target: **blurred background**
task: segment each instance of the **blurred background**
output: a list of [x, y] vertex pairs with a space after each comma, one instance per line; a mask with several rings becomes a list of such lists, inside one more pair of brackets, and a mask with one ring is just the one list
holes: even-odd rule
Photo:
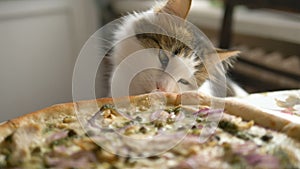
[[[132, 11], [141, 11], [149, 8], [154, 4], [154, 0], [0, 0], [0, 122], [56, 104], [72, 101], [72, 74], [76, 59], [83, 45], [90, 36], [103, 25]], [[188, 20], [200, 28], [211, 40], [217, 47], [237, 49], [241, 50], [242, 54], [235, 64], [229, 75], [250, 93], [300, 88], [300, 3], [296, 0], [272, 0], [254, 0], [250, 2], [246, 0], [194, 0]], [[104, 96], [106, 92], [105, 88], [98, 96]]]

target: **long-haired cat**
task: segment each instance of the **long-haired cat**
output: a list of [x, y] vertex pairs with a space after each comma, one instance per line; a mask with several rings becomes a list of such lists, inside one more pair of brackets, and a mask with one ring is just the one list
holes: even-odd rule
[[[128, 91], [130, 95], [135, 95], [153, 92], [154, 91], [175, 92], [193, 90], [198, 89], [194, 87], [202, 86], [205, 83], [207, 83], [208, 73], [203, 63], [188, 45], [181, 41], [182, 39], [186, 42], [195, 41], [194, 38], [196, 38], [191, 30], [182, 22], [175, 23], [168, 20], [170, 15], [185, 20], [189, 12], [191, 6], [192, 0], [167, 0], [167, 1], [159, 3], [148, 11], [130, 14], [124, 18], [123, 22], [114, 34], [114, 39], [117, 44], [111, 52], [110, 59], [113, 66], [113, 72], [111, 72], [111, 79], [118, 66], [131, 55], [142, 50], [149, 49], [155, 49], [150, 56], [144, 56], [145, 60], [138, 61], [129, 66], [134, 66], [133, 67], [142, 62], [148, 62], [149, 58], [157, 60], [155, 67], [160, 68], [161, 69], [146, 69], [137, 73], [130, 83]], [[218, 52], [219, 58], [224, 64], [230, 64], [230, 59], [240, 53], [237, 51], [215, 50]], [[171, 31], [176, 37], [163, 34], [163, 31]], [[189, 68], [186, 70], [181, 69], [182, 65], [184, 65]], [[159, 14], [166, 14], [168, 17], [164, 17]], [[154, 33], [149, 31], [153, 27]], [[209, 87], [203, 90], [210, 90]], [[226, 74], [225, 69], [222, 73]], [[191, 77], [189, 73], [193, 75]]]

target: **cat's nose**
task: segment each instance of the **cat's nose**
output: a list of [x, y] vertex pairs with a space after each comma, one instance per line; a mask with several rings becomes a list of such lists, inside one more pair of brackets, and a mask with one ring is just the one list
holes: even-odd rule
[[156, 88], [157, 91], [166, 92], [166, 88], [160, 83], [157, 83]]
[[162, 87], [159, 87], [158, 86], [157, 91], [166, 92], [166, 89]]

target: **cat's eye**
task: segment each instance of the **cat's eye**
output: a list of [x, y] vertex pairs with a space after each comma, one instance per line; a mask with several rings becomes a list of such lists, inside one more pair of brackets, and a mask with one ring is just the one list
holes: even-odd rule
[[179, 79], [178, 82], [179, 83], [181, 83], [185, 85], [189, 85], [190, 84], [187, 80], [183, 79]]
[[167, 69], [166, 68], [169, 62], [169, 59], [165, 52], [162, 50], [160, 50], [159, 53], [159, 59], [162, 65], [163, 69]]

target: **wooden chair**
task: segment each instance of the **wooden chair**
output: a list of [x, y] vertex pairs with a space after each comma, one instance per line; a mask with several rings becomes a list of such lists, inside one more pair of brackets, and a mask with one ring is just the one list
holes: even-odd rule
[[244, 5], [250, 8], [264, 8], [273, 9], [291, 12], [300, 13], [300, 0], [223, 0], [224, 2], [224, 9], [225, 7], [221, 31], [220, 34], [220, 42], [219, 47], [222, 48], [227, 49], [230, 47], [232, 35], [232, 27], [234, 10], [235, 6], [240, 5]]
[[[267, 90], [280, 90], [298, 88], [300, 87], [300, 77], [299, 73], [295, 72], [286, 72], [285, 70], [279, 69], [280, 65], [276, 68], [249, 60], [245, 57], [240, 57], [238, 62], [234, 69], [231, 73], [242, 86], [249, 89], [253, 89], [253, 91], [259, 92]], [[221, 30], [220, 31], [219, 47], [224, 49], [228, 49], [231, 47], [232, 35], [232, 29], [234, 10], [237, 5], [243, 5], [249, 8], [255, 9], [262, 8], [273, 9], [283, 11], [285, 12], [300, 13], [300, 0], [224, 0], [224, 13]], [[270, 79], [265, 79], [265, 76], [261, 75], [262, 74], [266, 75], [265, 73], [272, 75], [273, 79], [279, 79], [271, 81]], [[286, 79], [286, 83], [285, 84], [274, 82], [276, 81]], [[247, 72], [245, 67], [248, 67], [248, 70], [251, 69], [250, 73], [240, 73], [243, 72]], [[294, 83], [287, 83], [288, 79], [291, 79]], [[256, 71], [256, 74], [252, 73]], [[246, 53], [242, 55], [247, 55]]]

